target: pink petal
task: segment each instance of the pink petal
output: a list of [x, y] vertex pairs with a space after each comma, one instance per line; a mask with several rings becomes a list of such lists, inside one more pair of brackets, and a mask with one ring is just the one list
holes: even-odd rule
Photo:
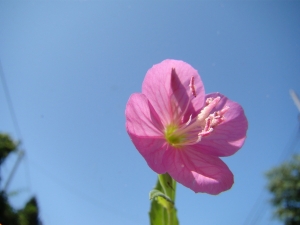
[[136, 93], [131, 95], [129, 100], [126, 106], [125, 114], [126, 118], [126, 128], [129, 135], [136, 148], [145, 159], [150, 167], [157, 173], [165, 173], [166, 171], [164, 166], [162, 162], [164, 151], [165, 140], [162, 131], [163, 127], [157, 115], [145, 95]]
[[127, 103], [125, 111], [126, 121], [126, 128], [128, 133], [133, 134], [139, 137], [146, 137], [150, 136], [153, 137], [163, 137], [163, 127], [159, 118], [145, 95], [137, 93], [133, 93], [130, 97]]
[[242, 108], [239, 104], [230, 100], [226, 97], [221, 94], [217, 93], [213, 93], [206, 96], [206, 98], [211, 97], [216, 98], [214, 97], [220, 96], [221, 100], [215, 108], [217, 111], [222, 109], [223, 107], [228, 106], [230, 107], [228, 111], [224, 114], [225, 121], [215, 127], [213, 132], [209, 135], [202, 138], [200, 142], [192, 147], [202, 152], [202, 153], [217, 156], [229, 156], [233, 154], [241, 148], [244, 143], [246, 137], [246, 133], [248, 128], [248, 123], [246, 117]]
[[164, 155], [166, 152], [166, 143], [164, 139], [160, 138], [142, 137], [138, 137], [132, 134], [129, 134], [131, 139], [134, 144], [136, 148], [144, 158], [151, 169], [157, 173], [162, 174], [162, 173], [166, 173], [166, 169], [164, 164], [163, 163], [163, 159]]
[[203, 192], [216, 195], [231, 188], [233, 184], [233, 175], [225, 163], [217, 157], [203, 154], [200, 152], [189, 148], [181, 149], [177, 149], [169, 147], [173, 149], [168, 151], [164, 156], [164, 162], [168, 172], [173, 179], [196, 192]]
[[[197, 97], [192, 100], [192, 103], [187, 112], [187, 117], [191, 114], [198, 110], [203, 106], [204, 102], [204, 88], [200, 77], [197, 71], [192, 67], [188, 64], [182, 61], [174, 60], [165, 60], [160, 63], [155, 65], [150, 69], [148, 71], [144, 80], [142, 88], [142, 93], [145, 94], [153, 106], [162, 121], [163, 125], [167, 125], [171, 123], [175, 115], [177, 118], [177, 113], [183, 112], [185, 110], [188, 100], [191, 95], [189, 84], [192, 76], [194, 76], [195, 90], [196, 88]], [[172, 75], [172, 69], [175, 69], [177, 76]]]

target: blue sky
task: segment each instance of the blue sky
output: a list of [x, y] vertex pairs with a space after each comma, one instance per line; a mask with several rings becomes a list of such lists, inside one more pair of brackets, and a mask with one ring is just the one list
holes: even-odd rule
[[[223, 159], [235, 174], [235, 183], [232, 189], [217, 196], [197, 194], [178, 184], [176, 203], [181, 224], [231, 225], [252, 224], [281, 224], [272, 219], [272, 209], [268, 203], [269, 195], [264, 191], [266, 184], [264, 173], [286, 158], [283, 152], [297, 130], [297, 109], [294, 105], [289, 94], [289, 89], [293, 89], [300, 95], [300, 1], [117, 1], [0, 1], [0, 58], [21, 133], [16, 130], [9, 109], [3, 86], [0, 86], [1, 122], [0, 131], [9, 133], [16, 139], [22, 139], [21, 149], [25, 150], [26, 158], [22, 162], [9, 188], [10, 191], [20, 190], [19, 194], [10, 199], [17, 208], [32, 195], [37, 195], [41, 210], [41, 218], [45, 225], [74, 224], [112, 224], [133, 225], [148, 224], [148, 212], [150, 204], [148, 194], [156, 182], [156, 175], [148, 166], [131, 142], [125, 130], [125, 106], [130, 94], [140, 92], [145, 73], [153, 65], [167, 58], [184, 60], [198, 70], [204, 83], [206, 92], [220, 92], [243, 106], [249, 123], [248, 137], [243, 148], [233, 156]], [[17, 156], [11, 156], [1, 171], [4, 178], [8, 175]], [[250, 213], [254, 209], [259, 209], [259, 213]], [[255, 218], [250, 222], [249, 216]], [[260, 206], [254, 206], [257, 201]]]

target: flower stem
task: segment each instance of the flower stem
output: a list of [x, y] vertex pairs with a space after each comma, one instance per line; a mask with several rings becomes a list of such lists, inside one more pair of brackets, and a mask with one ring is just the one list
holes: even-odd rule
[[173, 202], [172, 204], [168, 204], [166, 208], [168, 221], [167, 225], [174, 225], [174, 215], [173, 215], [175, 212], [174, 206], [175, 207], [174, 203], [175, 199], [176, 181], [174, 181], [172, 177], [167, 173], [165, 174], [160, 174], [158, 175], [159, 181], [163, 190], [164, 194], [170, 198]]
[[167, 173], [163, 174], [158, 174], [158, 178], [162, 187], [164, 194], [165, 194], [174, 201], [175, 199], [175, 190], [173, 186], [174, 181], [171, 176]]
[[167, 209], [168, 217], [168, 225], [173, 225], [173, 214], [172, 213], [173, 209], [169, 208]]

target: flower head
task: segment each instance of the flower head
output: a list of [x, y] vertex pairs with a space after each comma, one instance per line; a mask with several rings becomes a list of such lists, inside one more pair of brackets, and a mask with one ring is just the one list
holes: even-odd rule
[[227, 166], [219, 157], [232, 155], [241, 148], [245, 140], [248, 124], [242, 108], [239, 104], [230, 100], [220, 93], [205, 94], [203, 84], [197, 71], [191, 66], [183, 61], [171, 60], [166, 60], [152, 67], [146, 74], [142, 87], [142, 93], [135, 93], [131, 95], [127, 104], [125, 113], [126, 117], [126, 128], [129, 135], [136, 148], [145, 159], [151, 169], [160, 174], [168, 172], [173, 179], [196, 192], [203, 192], [211, 194], [217, 194], [223, 191], [230, 189], [233, 184], [233, 175]]

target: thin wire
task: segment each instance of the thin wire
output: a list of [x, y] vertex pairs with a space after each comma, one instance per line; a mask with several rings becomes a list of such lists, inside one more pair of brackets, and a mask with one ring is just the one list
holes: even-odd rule
[[[266, 212], [267, 208], [269, 205], [265, 202], [263, 202], [266, 193], [267, 193], [265, 189], [262, 189], [262, 190], [253, 206], [250, 211], [243, 224], [244, 225], [254, 225], [258, 223], [263, 217]], [[294, 130], [289, 141], [288, 142], [277, 161], [277, 164], [282, 162], [282, 161], [287, 159], [288, 156], [289, 158], [293, 152], [294, 154], [297, 144], [299, 143], [300, 137], [300, 130], [298, 125]]]
[[18, 157], [16, 162], [15, 163], [9, 176], [8, 177], [3, 189], [4, 191], [8, 191], [7, 190], [12, 179], [14, 174], [20, 163], [24, 155], [24, 152], [23, 151], [19, 151], [18, 153]]
[[6, 98], [9, 109], [12, 119], [17, 135], [19, 139], [19, 140], [23, 140], [19, 125], [17, 119], [13, 105], [10, 94], [6, 81], [2, 66], [1, 59], [0, 62], [0, 75], [2, 83], [3, 89], [5, 93]]
[[[10, 93], [6, 80], [2, 65], [2, 62], [0, 58], [0, 75], [1, 81], [5, 95], [6, 100], [8, 105], [9, 110], [13, 123], [14, 128], [17, 135], [17, 138], [24, 147], [24, 140], [21, 131], [16, 115]], [[26, 159], [25, 162], [27, 168], [26, 172], [27, 172], [26, 180], [27, 178], [27, 185], [29, 185], [29, 190], [31, 190], [30, 174], [29, 169], [28, 162]], [[22, 152], [24, 153], [25, 159], [27, 156], [26, 151], [23, 149]]]
[[[42, 168], [41, 166], [34, 162], [32, 162], [32, 160], [27, 157], [26, 153], [24, 159], [25, 157], [27, 164], [27, 171], [29, 170], [28, 161], [30, 160], [32, 166], [33, 165], [34, 165], [39, 168], [36, 170], [41, 172], [57, 184], [64, 188], [75, 195], [98, 207], [103, 208], [108, 211], [118, 214], [124, 218], [126, 218], [131, 221], [137, 223], [135, 224], [140, 224], [140, 222], [138, 222], [136, 217], [130, 216], [124, 212], [121, 211], [109, 205], [95, 201], [95, 199], [90, 197], [79, 191], [75, 189], [70, 185], [65, 184]], [[14, 108], [13, 103], [11, 99], [9, 90], [5, 77], [2, 66], [1, 59], [0, 62], [0, 75], [7, 102], [13, 123], [19, 140], [23, 140], [21, 132], [16, 115]], [[30, 180], [28, 176], [27, 178]], [[102, 205], [102, 207], [99, 206]], [[28, 175], [29, 177], [29, 172]], [[29, 184], [30, 186], [30, 181]]]
[[[246, 218], [243, 224], [244, 225], [253, 225], [253, 220], [256, 220], [256, 218], [260, 211], [262, 210], [263, 204], [262, 200], [265, 194], [264, 190], [263, 188], [257, 199], [252, 207], [252, 210], [251, 208], [250, 212]], [[255, 217], [254, 219], [252, 218]]]
[[95, 206], [115, 214], [136, 224], [141, 224], [140, 218], [138, 218], [135, 216], [120, 210], [106, 203], [98, 201], [94, 198], [89, 196], [83, 192], [75, 188], [74, 189], [74, 185], [70, 185], [65, 182], [62, 181], [58, 178], [49, 172], [38, 163], [34, 161], [31, 159], [29, 159], [32, 166], [34, 166], [38, 169], [35, 170], [38, 171], [43, 175], [50, 179], [53, 182], [75, 196], [82, 199], [87, 202]]
[[300, 139], [300, 127], [298, 128], [297, 128], [295, 133], [296, 133], [292, 139], [289, 143], [290, 143], [282, 152], [279, 158], [277, 164], [278, 162], [278, 164], [283, 162], [283, 161], [288, 159], [288, 157], [290, 157], [295, 151], [297, 145]]
[[28, 155], [26, 154], [24, 154], [23, 160], [25, 161], [25, 165], [24, 163], [25, 169], [25, 179], [27, 182], [27, 186], [30, 194], [32, 191], [31, 186], [30, 171], [29, 166], [29, 162]]

